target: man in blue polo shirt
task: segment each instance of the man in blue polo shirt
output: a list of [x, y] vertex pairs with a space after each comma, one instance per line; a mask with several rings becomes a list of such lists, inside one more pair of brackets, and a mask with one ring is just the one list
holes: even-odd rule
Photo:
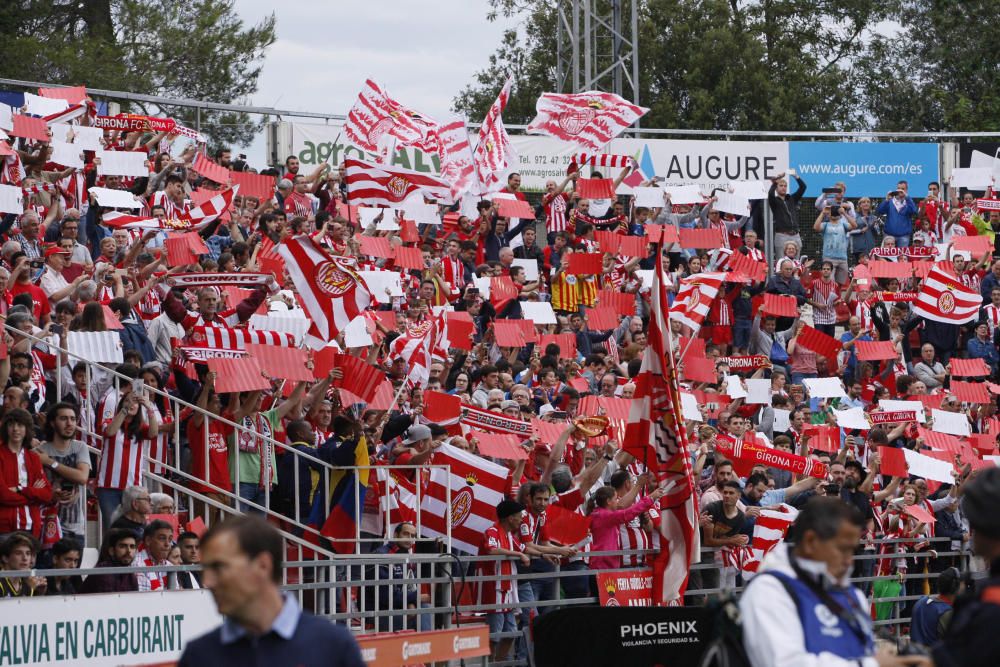
[[295, 665], [299, 667], [365, 667], [359, 648], [348, 629], [302, 611], [293, 597], [280, 590], [283, 546], [279, 532], [262, 519], [251, 516], [237, 516], [213, 525], [203, 537], [201, 544], [204, 587], [211, 591], [220, 613], [226, 617], [222, 626], [188, 644], [180, 658], [179, 667], [269, 665]]

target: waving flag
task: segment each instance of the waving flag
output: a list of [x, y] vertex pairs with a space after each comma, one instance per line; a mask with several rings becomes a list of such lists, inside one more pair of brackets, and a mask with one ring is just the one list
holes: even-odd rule
[[[308, 524], [314, 526], [322, 525], [320, 533], [331, 540], [332, 550], [341, 554], [354, 552], [356, 547], [356, 533], [369, 484], [370, 470], [364, 468], [370, 465], [366, 439], [363, 435], [355, 441], [343, 441], [333, 452], [331, 462], [334, 467], [329, 476], [329, 494], [316, 493]], [[329, 497], [329, 514], [325, 512], [327, 497]]]
[[722, 283], [726, 277], [726, 273], [700, 273], [681, 279], [681, 286], [673, 305], [669, 310], [669, 319], [678, 321], [696, 331], [700, 328], [713, 302], [717, 296]]
[[913, 306], [913, 313], [934, 321], [952, 324], [963, 324], [978, 318], [983, 299], [979, 293], [966, 287], [955, 277], [936, 267], [931, 269], [923, 282], [916, 301]]
[[212, 223], [231, 207], [234, 198], [238, 192], [239, 186], [235, 185], [214, 196], [199, 206], [188, 210], [179, 216], [181, 222], [190, 223], [188, 229], [199, 230]]
[[372, 301], [372, 296], [361, 277], [357, 274], [355, 260], [332, 255], [316, 244], [309, 235], [301, 235], [285, 241], [278, 248], [278, 252], [284, 260], [288, 273], [292, 279], [304, 308], [312, 321], [309, 333], [323, 341], [330, 342], [356, 317], [368, 308]]
[[450, 445], [442, 445], [434, 451], [433, 464], [447, 466], [447, 468], [431, 468], [428, 487], [422, 498], [420, 507], [423, 536], [444, 537], [448, 535], [447, 523], [450, 516], [452, 543], [454, 547], [470, 554], [476, 554], [483, 533], [496, 522], [496, 506], [504, 497], [504, 490], [509, 471], [504, 467]]
[[741, 569], [745, 572], [757, 572], [761, 563], [766, 555], [783, 540], [788, 531], [798, 514], [798, 510], [786, 504], [782, 504], [779, 510], [763, 509], [754, 526], [751, 545], [737, 548], [743, 553], [737, 559]]
[[441, 167], [441, 177], [450, 184], [450, 195], [453, 200], [457, 200], [465, 193], [473, 189], [475, 178], [475, 170], [468, 132], [464, 120], [455, 120], [441, 126], [438, 131], [439, 146], [438, 151]]
[[581, 93], [569, 94], [543, 93], [536, 103], [537, 117], [527, 126], [528, 133], [549, 135], [574, 144], [585, 150], [597, 151], [648, 112], [648, 108], [633, 105], [618, 95], [597, 91], [587, 91]]
[[451, 196], [451, 185], [441, 178], [420, 172], [381, 165], [375, 165], [358, 160], [348, 159], [343, 162], [346, 169], [346, 175], [349, 203], [376, 206], [396, 206], [413, 193], [420, 192], [432, 198], [449, 201]]
[[378, 153], [380, 146], [388, 137], [396, 139], [400, 145], [415, 147], [430, 153], [438, 152], [437, 128], [438, 123], [425, 115], [407, 108], [392, 98], [376, 83], [370, 80], [366, 80], [355, 104], [349, 112], [344, 130], [351, 143], [372, 153]]
[[502, 175], [516, 159], [516, 155], [502, 120], [502, 113], [507, 104], [513, 79], [511, 76], [501, 90], [498, 97], [491, 106], [480, 128], [478, 144], [474, 153], [475, 166], [477, 175], [484, 192], [496, 190], [502, 183]]
[[392, 361], [401, 358], [406, 361], [407, 369], [407, 380], [411, 386], [425, 387], [429, 380], [429, 369], [433, 358], [447, 358], [447, 351], [441, 356], [440, 339], [437, 326], [434, 320], [428, 319], [416, 325], [408, 325], [405, 333], [394, 339], [390, 345], [387, 356]]
[[[653, 566], [654, 582], [653, 595], [655, 603], [661, 605], [679, 605], [686, 589], [690, 567], [699, 557], [698, 513], [686, 433], [681, 411], [681, 400], [676, 371], [668, 338], [670, 334], [664, 285], [666, 276], [661, 262], [656, 262], [651, 293], [652, 299], [648, 339], [639, 374], [635, 378], [636, 389], [631, 405], [625, 433], [625, 450], [656, 472], [667, 493], [660, 501], [661, 519], [660, 531], [667, 547], [656, 556]], [[657, 244], [657, 258], [661, 253], [661, 244]]]

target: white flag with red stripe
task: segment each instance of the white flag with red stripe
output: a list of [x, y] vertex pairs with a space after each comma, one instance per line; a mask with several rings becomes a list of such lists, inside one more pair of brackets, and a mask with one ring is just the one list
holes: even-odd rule
[[277, 247], [277, 251], [285, 261], [286, 269], [293, 281], [304, 309], [312, 322], [308, 333], [329, 343], [356, 317], [372, 304], [372, 295], [356, 270], [356, 260], [332, 255], [317, 245], [309, 235], [301, 235], [287, 240]]
[[913, 308], [915, 314], [934, 321], [952, 324], [962, 324], [978, 318], [983, 301], [982, 296], [976, 291], [970, 290], [954, 276], [936, 267], [930, 270], [923, 281]]
[[[666, 292], [664, 288], [666, 274], [662, 262], [656, 262], [651, 293], [651, 314], [647, 342], [639, 373], [634, 379], [636, 390], [631, 403], [623, 449], [632, 455], [648, 469], [655, 471], [666, 493], [660, 501], [661, 515], [660, 532], [667, 547], [655, 557], [653, 565], [654, 586], [653, 599], [656, 605], [680, 605], [686, 589], [690, 567], [699, 557], [698, 511], [686, 430], [681, 411], [681, 399], [676, 369], [671, 351]], [[656, 257], [660, 256], [663, 244], [657, 244]]]
[[450, 194], [452, 200], [458, 200], [463, 194], [472, 190], [475, 183], [475, 168], [473, 162], [473, 155], [465, 122], [457, 119], [443, 125], [438, 129], [440, 170], [441, 177], [450, 184]]
[[441, 445], [434, 453], [432, 461], [433, 466], [444, 465], [448, 468], [431, 468], [429, 482], [421, 501], [420, 509], [423, 535], [431, 537], [447, 537], [447, 524], [450, 512], [452, 545], [456, 548], [471, 554], [477, 553], [483, 533], [497, 521], [496, 508], [503, 498], [509, 471], [504, 467], [450, 445]]
[[502, 113], [508, 102], [513, 77], [509, 77], [497, 98], [491, 106], [480, 128], [478, 142], [474, 155], [476, 172], [484, 193], [496, 190], [502, 183], [502, 176], [517, 159], [513, 146], [502, 120]]
[[372, 206], [395, 206], [411, 195], [418, 192], [433, 199], [451, 201], [451, 184], [439, 177], [416, 171], [367, 163], [359, 160], [348, 159], [343, 162], [346, 169], [346, 174], [349, 204], [362, 204]]
[[416, 524], [417, 508], [417, 497], [414, 484], [405, 478], [383, 467], [376, 467], [377, 482], [374, 488], [369, 488], [369, 492], [374, 494], [378, 498], [379, 504], [379, 534], [384, 532], [384, 522], [387, 518], [390, 525], [394, 526], [402, 522], [410, 522]]
[[635, 106], [616, 94], [597, 91], [588, 91], [574, 94], [543, 93], [536, 103], [537, 117], [532, 120], [527, 129], [528, 133], [549, 135], [574, 144], [585, 150], [597, 151], [648, 112], [648, 108]]
[[416, 386], [425, 387], [429, 380], [429, 371], [431, 363], [434, 359], [447, 360], [447, 349], [442, 350], [441, 333], [436, 320], [429, 318], [417, 324], [409, 324], [403, 334], [394, 339], [390, 345], [387, 357], [391, 361], [402, 358], [406, 363], [407, 369], [407, 380], [410, 386]]
[[780, 510], [763, 509], [754, 526], [752, 541], [749, 547], [745, 547], [742, 557], [738, 559], [741, 569], [745, 572], [756, 572], [765, 556], [784, 539], [788, 531], [798, 514], [798, 510], [786, 504], [782, 504]]
[[395, 138], [401, 145], [412, 146], [427, 152], [433, 153], [438, 151], [438, 140], [436, 132], [439, 124], [431, 118], [404, 106], [392, 98], [376, 83], [371, 80], [366, 80], [355, 104], [349, 112], [344, 130], [351, 143], [371, 153], [378, 153], [382, 143], [389, 137]]
[[726, 277], [726, 273], [699, 273], [682, 279], [680, 288], [673, 304], [670, 308], [669, 319], [678, 321], [696, 331], [700, 328]]

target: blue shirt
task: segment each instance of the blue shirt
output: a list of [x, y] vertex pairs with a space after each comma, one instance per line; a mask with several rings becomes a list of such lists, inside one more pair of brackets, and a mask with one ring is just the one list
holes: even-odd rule
[[822, 255], [823, 259], [838, 260], [847, 260], [848, 256], [848, 237], [847, 232], [849, 228], [849, 224], [842, 216], [838, 222], [826, 221], [822, 224], [821, 229], [823, 236], [823, 242]]
[[275, 665], [294, 665], [298, 667], [365, 667], [360, 650], [352, 634], [344, 627], [301, 610], [293, 596], [286, 594], [284, 605], [268, 631], [260, 636], [252, 635], [230, 619], [226, 619], [220, 627], [192, 641], [186, 646], [179, 662], [178, 667], [271, 667]]
[[968, 341], [967, 348], [969, 358], [980, 358], [995, 370], [1000, 359], [1000, 354], [997, 349], [992, 340], [982, 341], [975, 337]]
[[931, 646], [939, 640], [938, 625], [942, 616], [948, 611], [952, 609], [951, 605], [932, 596], [921, 596], [913, 606], [910, 631], [912, 641], [925, 646]]

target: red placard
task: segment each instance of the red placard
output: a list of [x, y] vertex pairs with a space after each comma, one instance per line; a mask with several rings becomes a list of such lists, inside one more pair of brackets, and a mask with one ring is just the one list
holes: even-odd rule
[[601, 607], [645, 607], [652, 606], [652, 569], [647, 569], [616, 572], [597, 572], [597, 585]]
[[568, 256], [565, 271], [567, 274], [578, 275], [600, 275], [603, 270], [603, 255], [599, 253], [589, 253], [575, 252]]
[[390, 259], [394, 258], [394, 253], [390, 245], [387, 237], [377, 237], [361, 235], [360, 234], [355, 236], [360, 245], [359, 254], [374, 257]]
[[635, 315], [636, 307], [636, 298], [634, 294], [630, 294], [610, 289], [599, 289], [597, 295], [596, 303], [601, 306], [609, 306], [614, 308], [616, 313], [620, 316], [631, 316]]
[[248, 354], [257, 360], [264, 373], [268, 375], [296, 382], [309, 382], [314, 380], [312, 369], [308, 367], [308, 353], [305, 349], [248, 343], [245, 347]]
[[560, 421], [551, 422], [537, 418], [531, 418], [532, 430], [532, 436], [537, 437], [540, 444], [547, 445], [553, 445], [559, 438], [566, 428], [566, 421]]
[[202, 517], [196, 516], [194, 519], [188, 522], [185, 527], [186, 531], [192, 532], [199, 536], [199, 540], [207, 530], [207, 528]]
[[198, 256], [191, 249], [186, 239], [181, 236], [168, 237], [163, 242], [167, 252], [167, 259], [171, 266], [184, 266], [196, 263], [198, 262]]
[[680, 240], [678, 230], [675, 226], [671, 225], [648, 224], [644, 226], [644, 233], [649, 243], [657, 243], [670, 244], [679, 243]]
[[37, 141], [49, 141], [48, 125], [44, 119], [18, 114], [12, 116], [13, 124], [13, 129], [8, 133], [12, 136]]
[[839, 452], [840, 446], [840, 431], [838, 427], [821, 425], [809, 425], [804, 428], [803, 435], [809, 434], [808, 447], [813, 450], [818, 450], [833, 453]]
[[618, 250], [618, 254], [624, 257], [635, 258], [646, 258], [649, 254], [648, 247], [649, 243], [648, 239], [638, 236], [620, 236], [621, 242]]
[[728, 266], [734, 271], [744, 274], [752, 280], [756, 282], [762, 281], [766, 278], [767, 268], [766, 263], [755, 260], [744, 254], [737, 251], [732, 253], [728, 261]]
[[559, 346], [560, 352], [559, 357], [564, 358], [576, 358], [576, 339], [574, 334], [570, 333], [561, 333], [559, 334], [545, 334], [540, 336], [538, 345], [543, 353], [546, 346], [550, 344], [555, 344]]
[[599, 245], [602, 252], [618, 254], [620, 245], [622, 241], [625, 237], [618, 233], [605, 230], [596, 230], [594, 233], [594, 239]]
[[902, 450], [897, 448], [886, 446], [878, 446], [880, 462], [879, 470], [881, 474], [897, 477], [906, 477], [908, 474], [908, 468], [905, 457]]
[[423, 405], [424, 403], [423, 416], [431, 422], [440, 424], [450, 422], [460, 418], [461, 414], [461, 400], [459, 396], [447, 394], [431, 390], [424, 391]]
[[957, 236], [952, 239], [952, 246], [954, 250], [970, 252], [974, 257], [978, 257], [993, 250], [993, 243], [989, 237], [984, 235], [977, 235], [975, 236]]
[[968, 382], [953, 380], [948, 391], [961, 401], [969, 403], [985, 404], [993, 402], [985, 383]]
[[721, 229], [679, 229], [679, 238], [681, 246], [686, 249], [711, 249], [723, 247], [723, 237]]
[[888, 278], [905, 279], [913, 276], [913, 270], [910, 262], [905, 262], [873, 261], [868, 264], [868, 270], [872, 278], [884, 279]]
[[473, 338], [475, 330], [475, 326], [467, 312], [450, 311], [445, 314], [447, 325], [447, 334], [449, 347], [465, 350], [472, 350]]
[[[385, 380], [385, 374], [377, 368], [359, 357], [342, 354], [335, 354], [333, 358], [334, 367], [341, 369], [344, 377], [333, 380], [333, 386], [345, 389], [367, 403], [374, 404], [382, 384]], [[370, 409], [377, 409], [370, 405]]]
[[179, 526], [179, 518], [177, 514], [151, 514], [147, 516], [147, 524], [157, 520], [164, 521], [171, 526], [173, 533], [173, 539], [175, 542], [178, 538], [180, 533]]
[[494, 200], [497, 205], [497, 212], [500, 217], [526, 219], [535, 220], [535, 214], [534, 210], [528, 202], [518, 199], [499, 198]]
[[934, 409], [940, 409], [944, 396], [943, 394], [932, 394], [930, 395], [922, 395], [912, 396], [911, 399], [919, 400], [923, 405], [925, 410]]
[[596, 199], [600, 200], [605, 199], [612, 199], [615, 197], [613, 180], [609, 178], [578, 178], [575, 187], [576, 192], [581, 199]]
[[763, 312], [774, 315], [778, 317], [786, 317], [793, 318], [798, 316], [797, 300], [794, 296], [765, 293], [763, 303]]
[[255, 198], [263, 200], [269, 199], [274, 195], [276, 187], [276, 182], [274, 176], [263, 175], [250, 172], [242, 172], [229, 170], [228, 177], [232, 183], [239, 186], [239, 194], [242, 196]]
[[405, 243], [419, 243], [420, 238], [415, 221], [404, 219], [399, 221], [400, 228], [399, 233], [401, 240]]
[[192, 165], [192, 169], [204, 177], [219, 184], [225, 184], [229, 181], [230, 172], [229, 170], [207, 158], [203, 153], [199, 152], [196, 157]]
[[980, 358], [964, 359], [952, 358], [949, 363], [949, 367], [952, 377], [980, 377], [989, 376], [991, 371], [988, 365]]
[[954, 453], [960, 453], [963, 449], [961, 441], [955, 436], [926, 429], [922, 427], [918, 427], [918, 436], [923, 439], [925, 445], [933, 449]]
[[524, 347], [527, 343], [524, 336], [524, 332], [517, 320], [498, 320], [493, 322], [495, 342], [498, 346], [516, 348]]
[[613, 307], [607, 306], [600, 306], [586, 309], [586, 319], [589, 329], [596, 331], [604, 331], [616, 329], [621, 322], [620, 318], [615, 311]]
[[554, 504], [550, 504], [546, 509], [546, 519], [545, 526], [550, 538], [563, 545], [570, 546], [578, 543], [585, 539], [589, 530], [590, 522], [587, 517]]
[[399, 246], [395, 248], [395, 256], [394, 263], [396, 267], [407, 269], [422, 270], [426, 267], [420, 248], [412, 247]]
[[701, 338], [688, 338], [684, 336], [679, 336], [679, 343], [680, 361], [684, 361], [689, 358], [707, 358], [706, 341]]
[[40, 87], [38, 94], [39, 96], [51, 99], [62, 99], [66, 101], [71, 105], [80, 104], [87, 96], [86, 86], [73, 86], [71, 87]]
[[536, 326], [532, 320], [520, 319], [518, 320], [513, 320], [521, 329], [526, 343], [536, 343], [540, 340], [539, 335], [536, 329]]
[[526, 460], [528, 456], [527, 452], [519, 446], [519, 441], [516, 435], [510, 434], [489, 433], [477, 431], [472, 431], [467, 435], [470, 440], [475, 439], [480, 455], [505, 460]]
[[106, 328], [113, 330], [120, 330], [124, 329], [124, 326], [111, 308], [106, 304], [102, 304], [102, 309]]
[[491, 278], [490, 287], [490, 301], [499, 314], [510, 301], [517, 298], [520, 290], [513, 282], [509, 276], [495, 276]]
[[[832, 337], [808, 325], [804, 325], [796, 340], [799, 345], [820, 355], [829, 358], [835, 358], [838, 353], [842, 348], [842, 344]], [[794, 297], [785, 297], [791, 298], [794, 303]]]
[[258, 361], [250, 356], [241, 358], [211, 358], [207, 360], [208, 369], [217, 373], [215, 384], [215, 391], [220, 394], [238, 392], [265, 390], [269, 389], [271, 385], [270, 380], [264, 376], [262, 369]]
[[904, 505], [903, 509], [908, 514], [922, 523], [929, 524], [937, 523], [935, 517], [928, 512], [925, 508], [919, 505]]
[[703, 357], [694, 357], [688, 356], [683, 363], [683, 375], [688, 381], [712, 383], [716, 381], [715, 367], [712, 361]]
[[858, 340], [855, 344], [857, 352], [857, 358], [862, 361], [875, 361], [896, 359], [899, 355], [891, 341], [862, 341]]
[[986, 455], [991, 455], [997, 450], [996, 434], [988, 433], [977, 433], [969, 436], [969, 440], [972, 446], [979, 452]]

